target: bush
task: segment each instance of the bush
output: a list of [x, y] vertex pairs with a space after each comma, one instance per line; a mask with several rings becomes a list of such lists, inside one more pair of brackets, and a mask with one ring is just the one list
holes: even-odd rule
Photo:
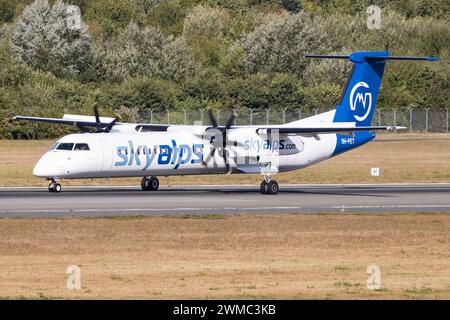
[[315, 52], [326, 52], [333, 48], [331, 41], [327, 35], [324, 27], [319, 21], [315, 21], [304, 12], [274, 20], [257, 28], [251, 33], [245, 36], [242, 43], [246, 53], [246, 66], [249, 72], [254, 73], [261, 71], [270, 73], [283, 72], [291, 72], [300, 77], [307, 63], [303, 56], [308, 53]]
[[129, 77], [139, 75], [181, 81], [187, 76], [192, 75], [194, 68], [194, 63], [192, 62], [183, 39], [170, 37], [166, 38], [160, 30], [153, 27], [148, 27], [141, 29], [135, 24], [130, 24], [116, 40], [116, 44], [107, 48], [104, 54], [104, 67], [108, 78], [114, 81], [121, 81]]
[[99, 88], [97, 99], [98, 106], [105, 110], [111, 110], [116, 111], [123, 106], [130, 108], [137, 107], [142, 114], [151, 109], [155, 112], [165, 111], [167, 109], [173, 109], [178, 96], [180, 92], [176, 85], [168, 81], [151, 79], [147, 77], [143, 76], [141, 77], [129, 78], [120, 84], [114, 85], [106, 85]]
[[105, 36], [108, 38], [116, 33], [120, 32], [132, 22], [138, 19], [138, 15], [136, 9], [136, 5], [132, 2], [127, 1], [105, 0], [96, 0], [89, 3], [86, 9], [85, 17], [87, 21], [94, 25], [99, 25], [100, 29], [100, 34]]
[[47, 0], [37, 0], [26, 8], [13, 29], [11, 41], [13, 50], [20, 61], [36, 69], [46, 71], [50, 71], [59, 76], [77, 75], [88, 67], [91, 59], [91, 38], [88, 32], [88, 28], [82, 21], [77, 11], [73, 9], [78, 7], [69, 6], [60, 0], [58, 0], [51, 8]]
[[281, 0], [281, 4], [285, 10], [292, 12], [297, 13], [299, 12], [301, 8], [300, 4], [298, 0]]
[[13, 20], [15, 12], [15, 5], [13, 2], [6, 0], [0, 0], [0, 24], [5, 22], [9, 22]]
[[191, 10], [184, 21], [183, 34], [188, 40], [192, 39], [194, 40], [199, 37], [216, 38], [222, 38], [229, 23], [230, 17], [226, 10], [218, 8], [207, 7], [200, 5]]
[[[83, 23], [80, 31], [69, 30], [67, 22], [67, 5], [60, 0], [38, 0], [29, 6], [30, 0], [0, 0], [0, 137], [17, 138], [33, 138], [54, 137], [77, 130], [69, 127], [30, 123], [23, 124], [10, 120], [16, 114], [60, 117], [65, 113], [92, 114], [92, 106], [96, 101], [102, 115], [119, 116], [131, 122], [151, 111], [164, 113], [163, 118], [153, 120], [166, 122], [165, 109], [173, 110], [171, 120], [184, 121], [183, 109], [200, 117], [199, 109], [229, 109], [252, 108], [256, 111], [268, 108], [280, 110], [302, 108], [328, 110], [338, 103], [352, 64], [343, 60], [304, 59], [303, 54], [347, 54], [355, 51], [390, 50], [392, 55], [434, 55], [444, 59], [436, 63], [388, 63], [378, 101], [378, 108], [400, 107], [446, 109], [450, 100], [450, 65], [447, 61], [450, 53], [449, 1], [427, 0], [393, 2], [382, 0], [376, 2], [382, 9], [381, 30], [367, 30], [365, 9], [373, 0], [338, 1], [256, 0], [144, 0], [117, 1], [113, 0], [70, 0], [70, 4], [79, 5], [90, 29]], [[298, 13], [297, 3], [302, 5]]]
[[183, 21], [186, 15], [185, 10], [181, 5], [178, 0], [165, 0], [159, 2], [148, 15], [146, 20], [149, 24], [162, 29], [167, 35], [174, 34], [178, 35], [182, 33], [183, 27]]

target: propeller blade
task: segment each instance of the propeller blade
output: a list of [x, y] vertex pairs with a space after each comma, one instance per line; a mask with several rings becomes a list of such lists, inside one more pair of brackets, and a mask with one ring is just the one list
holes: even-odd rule
[[[212, 158], [214, 161], [214, 166], [216, 165], [215, 161], [215, 157], [216, 150], [219, 152], [219, 156], [223, 158], [226, 169], [226, 173], [229, 174], [233, 171], [227, 159], [228, 158], [227, 141], [227, 130], [230, 129], [234, 122], [236, 116], [234, 112], [230, 115], [227, 121], [225, 127], [219, 127], [218, 122], [214, 115], [212, 110], [209, 108], [208, 113], [212, 127], [207, 129], [202, 135], [202, 139], [209, 138], [209, 142], [212, 146], [211, 151], [202, 163], [206, 166]], [[236, 142], [232, 142], [235, 146], [243, 144]], [[222, 141], [219, 139], [222, 138]]]
[[[211, 148], [211, 151], [202, 162], [202, 163], [203, 166], [207, 166], [210, 160], [215, 158], [213, 158], [213, 156], [215, 152], [215, 148], [213, 148], [215, 147]], [[213, 165], [215, 167], [216, 164], [215, 161], [214, 159]]]
[[224, 149], [223, 152], [223, 158], [225, 163], [226, 169], [227, 174], [231, 174], [231, 170], [232, 171], [227, 159], [228, 159], [228, 150]]
[[116, 123], [116, 119], [115, 119], [109, 123], [104, 129], [104, 132], [110, 132], [110, 131], [115, 124]]
[[225, 126], [225, 130], [230, 128], [234, 123], [235, 116], [234, 112], [233, 112], [228, 119], [226, 124]]
[[98, 125], [101, 124], [99, 113], [98, 108], [95, 104], [93, 108], [94, 109], [94, 113], [96, 122]]
[[97, 105], [94, 102], [94, 107], [93, 105], [95, 119], [97, 126], [97, 132], [101, 132], [102, 130], [102, 129], [99, 113]]
[[208, 115], [212, 126], [216, 128], [218, 127], [218, 123], [214, 115], [212, 110], [210, 108], [208, 111]]

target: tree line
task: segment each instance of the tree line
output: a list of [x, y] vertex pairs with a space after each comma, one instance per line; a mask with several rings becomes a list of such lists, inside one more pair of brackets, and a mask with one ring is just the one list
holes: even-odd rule
[[[388, 109], [393, 107], [442, 109], [449, 107], [450, 89], [450, 6], [449, 2], [434, 0], [373, 1], [367, 0], [348, 1], [276, 0], [83, 0], [53, 1], [43, 0], [27, 1], [0, 0], [0, 138], [48, 138], [60, 135], [72, 129], [56, 126], [30, 124], [23, 127], [10, 119], [17, 114], [60, 117], [64, 113], [91, 114], [94, 103], [101, 109], [102, 115], [114, 116], [125, 122], [149, 111], [216, 109], [232, 110], [254, 109], [296, 110], [300, 108], [328, 110], [337, 104], [351, 65], [346, 61], [310, 60], [304, 58], [304, 54], [347, 54], [354, 51], [386, 50], [395, 55], [429, 55], [443, 58], [439, 63], [389, 63], [380, 93], [378, 107]], [[366, 7], [375, 4], [381, 8], [381, 29], [368, 29]]]

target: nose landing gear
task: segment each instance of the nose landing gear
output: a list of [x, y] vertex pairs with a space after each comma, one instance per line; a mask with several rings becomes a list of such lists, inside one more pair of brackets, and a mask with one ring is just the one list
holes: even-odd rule
[[54, 180], [52, 178], [50, 185], [49, 183], [48, 190], [49, 192], [53, 192], [60, 193], [62, 189], [61, 185]]
[[158, 190], [159, 186], [159, 180], [155, 177], [151, 177], [153, 176], [147, 177], [148, 176], [144, 177], [143, 177], [141, 181], [141, 187], [143, 191], [154, 191]]

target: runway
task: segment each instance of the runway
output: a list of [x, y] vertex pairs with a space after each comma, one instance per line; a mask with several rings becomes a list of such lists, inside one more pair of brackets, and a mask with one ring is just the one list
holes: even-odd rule
[[106, 216], [129, 215], [177, 215], [242, 214], [246, 213], [265, 214], [290, 213], [331, 213], [354, 212], [368, 213], [387, 212], [450, 212], [450, 184], [378, 184], [340, 185], [319, 184], [315, 185], [280, 185], [280, 192], [276, 195], [261, 195], [256, 185], [231, 186], [163, 186], [157, 192], [142, 192], [139, 187], [64, 187], [61, 193], [49, 193], [46, 188], [0, 188], [0, 217], [15, 216], [57, 217], [66, 216]]

